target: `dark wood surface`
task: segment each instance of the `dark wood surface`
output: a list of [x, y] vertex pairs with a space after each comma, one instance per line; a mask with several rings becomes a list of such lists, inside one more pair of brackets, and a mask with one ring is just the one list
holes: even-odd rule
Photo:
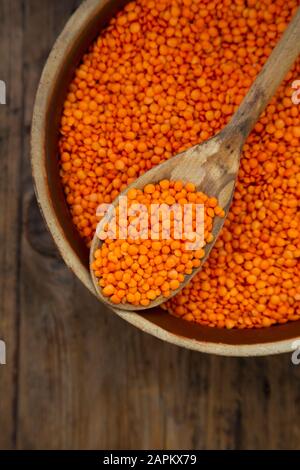
[[140, 332], [106, 311], [67, 269], [57, 253], [36, 206], [29, 164], [29, 135], [33, 101], [42, 67], [56, 37], [80, 0], [0, 0], [0, 78], [7, 82], [8, 104], [0, 106], [0, 338], [7, 342], [7, 364], [0, 367], [0, 448], [37, 449], [144, 449], [148, 448], [181, 449], [297, 449], [300, 443], [300, 366], [292, 366], [290, 354], [265, 358], [247, 359], [212, 357], [171, 346]]

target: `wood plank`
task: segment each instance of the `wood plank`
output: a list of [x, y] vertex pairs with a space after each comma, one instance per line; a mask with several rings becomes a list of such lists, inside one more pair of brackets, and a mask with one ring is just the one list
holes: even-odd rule
[[22, 164], [22, 131], [23, 101], [22, 64], [23, 36], [22, 25], [23, 14], [18, 0], [0, 2], [0, 16], [1, 20], [0, 37], [1, 58], [0, 63], [0, 79], [6, 83], [7, 93], [7, 105], [0, 105], [0, 247], [0, 338], [6, 342], [7, 364], [0, 367], [0, 448], [9, 449], [14, 447], [16, 438], [16, 413], [18, 378], [17, 374], [18, 362], [19, 303], [20, 241], [22, 227], [20, 217], [21, 200], [20, 179]]

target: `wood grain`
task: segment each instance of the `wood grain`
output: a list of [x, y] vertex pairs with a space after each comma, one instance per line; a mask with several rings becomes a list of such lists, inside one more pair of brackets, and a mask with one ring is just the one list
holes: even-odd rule
[[34, 95], [44, 61], [57, 35], [80, 0], [0, 0], [0, 16], [2, 20], [0, 31], [0, 78], [8, 81], [9, 103], [0, 108], [0, 338], [6, 340], [8, 352], [7, 366], [0, 366], [0, 448], [37, 449], [109, 449], [253, 449], [298, 449], [300, 442], [300, 367], [292, 366], [289, 355], [252, 359], [220, 358], [180, 349], [143, 334], [102, 308], [97, 301], [74, 277], [60, 259], [36, 207], [29, 168], [29, 131]]
[[23, 35], [22, 22], [22, 13], [19, 9], [19, 1], [1, 1], [0, 6], [0, 16], [1, 20], [0, 37], [1, 50], [0, 55], [0, 77], [7, 85], [7, 105], [0, 105], [0, 247], [0, 338], [6, 342], [7, 358], [7, 366], [1, 366], [0, 375], [0, 446], [9, 448], [15, 445], [16, 439], [16, 418], [18, 377], [16, 373], [18, 366], [18, 339], [20, 315], [20, 300], [19, 295], [20, 273], [20, 246], [22, 225], [21, 214], [21, 194], [20, 190], [23, 161], [22, 152], [23, 97], [24, 93], [22, 78], [23, 69], [22, 58]]

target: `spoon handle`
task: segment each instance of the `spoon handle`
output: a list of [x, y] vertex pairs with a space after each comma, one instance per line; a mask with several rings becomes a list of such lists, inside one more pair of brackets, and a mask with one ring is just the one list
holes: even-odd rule
[[300, 53], [300, 7], [299, 7], [286, 30], [257, 77], [243, 101], [227, 126], [227, 130], [234, 134], [238, 131], [241, 135], [244, 141], [251, 131], [263, 111], [275, 93], [276, 90], [299, 55]]

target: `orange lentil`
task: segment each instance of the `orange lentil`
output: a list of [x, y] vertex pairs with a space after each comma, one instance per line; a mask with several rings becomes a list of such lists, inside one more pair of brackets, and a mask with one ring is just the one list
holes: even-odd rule
[[[128, 4], [110, 23], [85, 55], [75, 74], [66, 97], [62, 115], [59, 148], [61, 162], [60, 175], [74, 224], [89, 247], [97, 224], [95, 210], [100, 202], [110, 202], [137, 177], [158, 163], [210, 137], [225, 126], [286, 27], [298, 4], [297, 0], [224, 1], [220, 10], [218, 0], [202, 3], [200, 9], [197, 0], [138, 0]], [[244, 148], [234, 199], [222, 232], [203, 269], [179, 294], [165, 305], [169, 312], [186, 320], [226, 328], [259, 328], [300, 318], [300, 266], [299, 164], [300, 108], [291, 101], [291, 79], [300, 75], [300, 64], [298, 60], [249, 137]], [[150, 301], [136, 292], [134, 300], [148, 306]], [[170, 247], [164, 246], [161, 253], [170, 256]], [[176, 271], [183, 272], [185, 264], [181, 262]], [[115, 294], [112, 301], [119, 304], [122, 300]], [[168, 182], [161, 182], [162, 188], [168, 191]], [[133, 190], [130, 195], [134, 201], [136, 195]], [[170, 287], [163, 283], [165, 293]], [[239, 292], [232, 296], [233, 288]]]
[[[175, 234], [170, 231], [170, 237], [166, 238], [162, 237], [163, 224], [167, 217], [164, 217], [162, 222], [159, 226], [159, 232], [160, 240], [142, 239], [143, 238], [134, 239], [129, 235], [128, 240], [106, 238], [101, 247], [95, 251], [95, 258], [92, 267], [102, 289], [102, 293], [114, 303], [129, 303], [136, 305], [149, 306], [144, 300], [154, 300], [161, 295], [168, 297], [172, 291], [177, 290], [185, 279], [185, 275], [192, 273], [192, 268], [200, 266], [199, 251], [205, 253], [203, 249], [193, 250], [186, 247], [184, 238], [174, 239]], [[151, 220], [151, 204], [153, 196], [158, 203], [165, 203], [164, 196], [165, 187], [168, 187], [168, 191], [174, 195], [187, 191], [195, 193], [195, 199], [202, 194], [197, 192], [195, 186], [191, 183], [185, 184], [181, 181], [168, 181], [164, 180], [156, 184], [148, 184], [141, 190], [137, 189], [133, 192], [129, 190], [131, 196], [128, 208], [138, 203], [144, 205], [148, 214], [148, 221]], [[139, 275], [138, 283], [132, 284], [133, 272], [133, 259], [136, 259], [136, 270]], [[125, 295], [128, 290], [132, 294], [138, 292], [140, 295], [138, 299], [132, 295]], [[206, 204], [217, 204], [217, 200], [207, 199]], [[210, 231], [208, 231], [204, 239], [205, 245], [210, 238]], [[167, 245], [171, 251], [167, 255], [164, 254], [163, 249]], [[121, 220], [116, 216], [116, 224], [120, 227]], [[180, 275], [178, 267], [183, 264], [183, 271]], [[195, 211], [193, 211], [193, 224], [196, 223]], [[130, 218], [126, 223], [129, 231]], [[181, 214], [185, 212], [183, 202]], [[207, 216], [203, 220], [205, 226]], [[171, 223], [172, 218], [168, 217]], [[131, 198], [135, 194], [135, 199]]]

